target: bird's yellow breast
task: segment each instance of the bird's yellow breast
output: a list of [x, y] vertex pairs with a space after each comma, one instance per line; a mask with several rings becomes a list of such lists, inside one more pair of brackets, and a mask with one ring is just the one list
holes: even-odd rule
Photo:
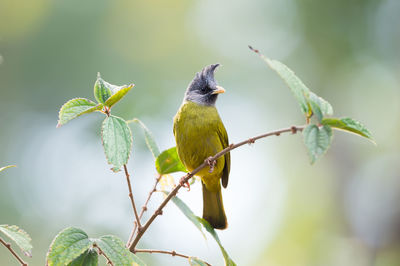
[[[217, 131], [221, 130], [221, 126], [225, 130], [216, 108], [213, 106], [207, 106], [201, 105], [191, 102], [184, 102], [174, 118], [174, 133], [177, 145], [177, 151], [180, 158], [183, 163], [190, 172], [203, 163], [205, 159], [216, 154], [224, 148]], [[211, 188], [219, 189], [219, 185], [221, 174], [224, 168], [225, 161], [222, 155], [217, 161], [212, 173], [209, 173], [209, 167], [203, 168], [197, 175], [201, 177], [204, 183]]]

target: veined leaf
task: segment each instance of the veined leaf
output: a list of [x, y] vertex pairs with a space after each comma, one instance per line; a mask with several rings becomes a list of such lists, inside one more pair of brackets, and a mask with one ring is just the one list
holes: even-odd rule
[[97, 104], [87, 99], [83, 98], [76, 98], [70, 100], [64, 104], [61, 108], [59, 112], [59, 118], [58, 122], [57, 127], [59, 127], [65, 124], [69, 121], [81, 115], [97, 111], [102, 109], [103, 105], [101, 104]]
[[97, 101], [111, 108], [114, 104], [121, 100], [134, 86], [134, 84], [126, 85], [119, 86], [111, 84], [107, 82], [100, 77], [100, 73], [98, 73], [98, 76], [94, 86], [94, 95]]
[[[193, 212], [181, 199], [176, 196], [175, 196], [171, 199], [173, 202], [182, 212], [198, 229], [202, 234], [205, 239], [206, 239], [206, 237], [202, 229], [202, 225], [198, 218]], [[169, 193], [165, 191], [162, 192], [168, 195]]]
[[266, 57], [257, 50], [250, 47], [250, 49], [257, 53], [268, 65], [272, 69], [282, 78], [291, 90], [293, 94], [298, 102], [303, 113], [308, 118], [313, 114], [315, 114], [319, 122], [322, 120], [323, 116], [333, 114], [333, 108], [328, 102], [311, 91], [309, 89], [293, 71], [288, 67], [284, 64], [276, 60], [273, 60]]
[[97, 251], [91, 248], [87, 250], [78, 257], [71, 262], [68, 266], [97, 266], [98, 264], [98, 255]]
[[152, 154], [155, 160], [160, 155], [160, 151], [158, 146], [152, 133], [146, 126], [143, 122], [138, 119], [135, 118], [126, 122], [129, 123], [133, 122], [138, 124], [142, 129], [144, 133], [145, 137], [145, 141], [148, 148]]
[[222, 245], [220, 240], [217, 234], [214, 229], [205, 219], [198, 217], [197, 218], [199, 221], [204, 227], [213, 237], [219, 246], [224, 258], [226, 266], [236, 266], [235, 262], [231, 259], [226, 251]]
[[137, 256], [132, 253], [126, 248], [124, 243], [118, 237], [107, 235], [95, 240], [96, 244], [114, 265], [123, 266], [145, 266], [145, 263], [138, 258]]
[[78, 257], [87, 250], [88, 250], [93, 243], [85, 232], [77, 228], [70, 227], [61, 231], [54, 239], [50, 246], [46, 259], [47, 265], [52, 266], [63, 266], [68, 264]]
[[9, 168], [16, 167], [16, 165], [7, 165], [9, 166], [5, 166], [0, 168], [0, 172], [4, 170]]
[[104, 104], [109, 107], [111, 108], [114, 104], [121, 100], [134, 86], [134, 84], [129, 84], [131, 85], [125, 85], [120, 87], [116, 86], [115, 90], [111, 93], [114, 93], [106, 100]]
[[0, 225], [0, 231], [3, 233], [17, 244], [25, 255], [31, 257], [31, 251], [33, 247], [32, 248], [31, 240], [30, 236], [22, 229], [15, 225]]
[[189, 257], [188, 260], [190, 265], [193, 266], [207, 266], [207, 263], [203, 261], [196, 257]]
[[297, 100], [300, 106], [303, 113], [306, 114], [309, 112], [308, 104], [307, 104], [310, 91], [301, 80], [297, 77], [293, 71], [284, 64], [276, 60], [272, 60], [265, 57], [263, 58], [271, 68], [277, 72], [279, 76], [283, 79], [291, 90], [293, 94]]
[[366, 127], [359, 122], [351, 118], [326, 118], [322, 120], [322, 124], [330, 126], [337, 129], [356, 134], [360, 136], [362, 136], [368, 139], [374, 143], [375, 144], [374, 139], [373, 141], [372, 135]]
[[320, 107], [321, 111], [324, 116], [329, 115], [333, 115], [333, 108], [331, 105], [331, 104], [321, 97], [320, 97], [311, 91], [310, 90], [309, 97], [310, 101], [313, 101]]
[[108, 163], [113, 165], [113, 171], [118, 171], [123, 165], [127, 163], [131, 149], [132, 145], [132, 136], [131, 131], [126, 122], [126, 121], [121, 118], [111, 115], [105, 119], [102, 125], [102, 139], [103, 145], [108, 162]]
[[183, 172], [187, 172], [187, 170], [180, 160], [175, 147], [169, 149], [162, 152], [157, 158], [155, 163], [156, 167], [157, 170], [159, 174], [165, 174], [182, 171]]
[[326, 152], [330, 145], [332, 138], [332, 131], [330, 127], [326, 125], [319, 127], [316, 125], [312, 124], [308, 126], [303, 130], [304, 141], [309, 153], [310, 157], [311, 165], [322, 155]]
[[316, 102], [312, 101], [308, 101], [309, 105], [312, 112], [306, 116], [309, 118], [314, 114], [316, 117], [319, 123], [321, 122], [323, 118], [323, 114], [321, 110], [319, 105]]
[[111, 97], [112, 93], [110, 88], [109, 83], [106, 82], [101, 78], [100, 73], [98, 73], [96, 83], [95, 81], [94, 88], [94, 94], [95, 98], [99, 103], [103, 104]]

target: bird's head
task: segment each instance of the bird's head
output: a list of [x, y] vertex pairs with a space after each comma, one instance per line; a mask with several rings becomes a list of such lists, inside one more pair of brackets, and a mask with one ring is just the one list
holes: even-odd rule
[[223, 88], [217, 85], [217, 83], [214, 78], [214, 73], [219, 64], [213, 64], [208, 66], [204, 67], [202, 71], [197, 73], [194, 78], [189, 85], [186, 91], [185, 95], [184, 100], [194, 102], [203, 105], [214, 106], [218, 95], [219, 94], [225, 92]]

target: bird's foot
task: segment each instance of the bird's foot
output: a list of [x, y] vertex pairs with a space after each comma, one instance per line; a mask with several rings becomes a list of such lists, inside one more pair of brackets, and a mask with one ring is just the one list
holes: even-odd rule
[[206, 160], [206, 163], [209, 165], [210, 169], [209, 168], [209, 173], [212, 173], [214, 170], [216, 163], [216, 159], [215, 161], [211, 155], [210, 158], [209, 156]]
[[187, 188], [188, 190], [189, 192], [190, 190], [190, 185], [188, 181], [189, 180], [184, 179], [187, 177], [185, 176], [181, 178], [179, 182], [179, 184], [183, 187]]

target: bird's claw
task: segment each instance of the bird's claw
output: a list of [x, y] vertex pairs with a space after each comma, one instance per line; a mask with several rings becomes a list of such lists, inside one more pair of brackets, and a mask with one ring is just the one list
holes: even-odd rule
[[183, 187], [184, 187], [188, 189], [189, 192], [190, 190], [190, 185], [188, 181], [189, 180], [184, 179], [187, 177], [185, 176], [186, 177], [182, 177], [179, 182], [179, 184]]
[[216, 160], [214, 160], [212, 156], [211, 156], [207, 158], [206, 161], [210, 168], [209, 171], [209, 173], [212, 173], [214, 170], [216, 162]]

